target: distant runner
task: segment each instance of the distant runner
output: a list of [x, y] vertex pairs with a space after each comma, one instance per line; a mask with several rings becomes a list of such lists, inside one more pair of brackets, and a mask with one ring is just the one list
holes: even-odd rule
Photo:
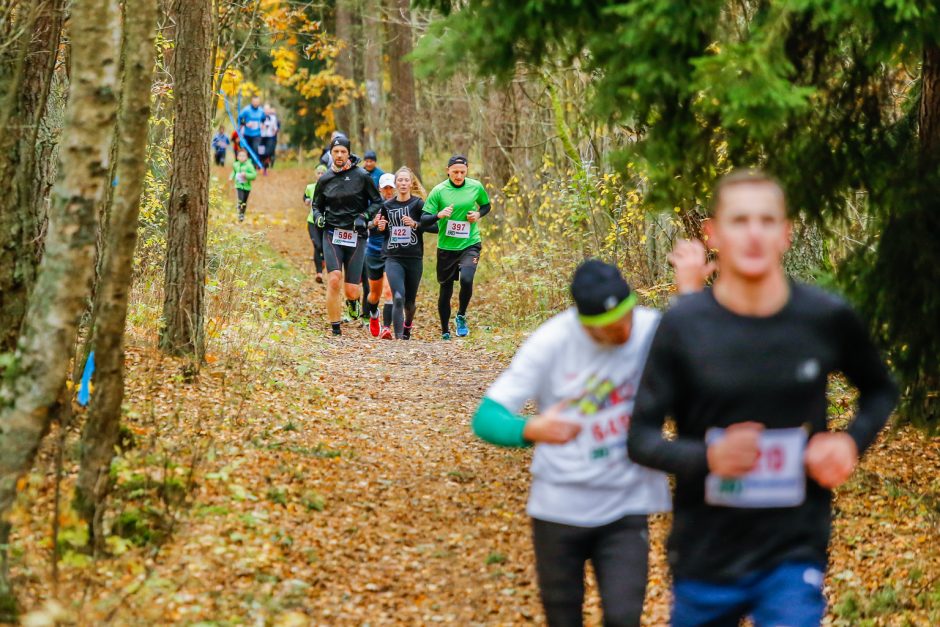
[[423, 270], [423, 236], [425, 232], [435, 232], [438, 227], [435, 222], [429, 227], [422, 227], [420, 223], [423, 212], [424, 202], [420, 196], [424, 194], [424, 190], [414, 174], [408, 167], [401, 167], [393, 176], [397, 195], [384, 203], [377, 218], [379, 228], [384, 234], [385, 270], [393, 298], [392, 318], [395, 338], [407, 340], [411, 338], [416, 308], [416, 300]]
[[[538, 583], [549, 627], [582, 626], [585, 564], [589, 559], [595, 571], [604, 613], [604, 626], [639, 626], [646, 589], [649, 551], [648, 514], [669, 510], [669, 491], [665, 475], [631, 463], [626, 454], [626, 433], [633, 407], [635, 393], [660, 314], [652, 309], [636, 306], [637, 297], [615, 266], [589, 259], [576, 270], [570, 287], [575, 306], [545, 322], [522, 345], [509, 367], [488, 390], [473, 419], [473, 431], [481, 438], [496, 445], [518, 447], [536, 445], [531, 464], [532, 479], [527, 511], [531, 517]], [[699, 290], [705, 278], [705, 251], [703, 245], [680, 241], [672, 257], [681, 292]], [[528, 400], [534, 400], [539, 414], [528, 418], [518, 414]]]
[[307, 185], [304, 194], [304, 202], [310, 210], [307, 217], [308, 231], [314, 251], [312, 258], [316, 274], [315, 279], [318, 283], [322, 283], [325, 270], [323, 251], [323, 230], [317, 226], [315, 221], [312, 203], [318, 181], [327, 170], [327, 167], [322, 164], [318, 164], [314, 171], [314, 182]]
[[374, 150], [368, 150], [364, 153], [362, 167], [370, 175], [378, 188], [381, 177], [386, 173], [377, 165], [377, 156]]
[[260, 96], [256, 95], [251, 98], [250, 104], [245, 106], [239, 114], [238, 120], [246, 145], [253, 151], [255, 156], [261, 159], [263, 151], [260, 149], [261, 143], [261, 124], [265, 117], [265, 112], [261, 105], [261, 100]]
[[214, 151], [214, 160], [216, 165], [222, 167], [225, 165], [226, 155], [227, 150], [230, 144], [230, 140], [224, 132], [223, 127], [219, 126], [217, 133], [213, 136], [212, 143], [212, 147]]
[[[381, 219], [379, 209], [370, 225], [369, 236], [366, 249], [364, 285], [368, 285], [367, 299], [365, 305], [366, 312], [369, 318], [370, 335], [384, 339], [392, 339], [391, 320], [391, 295], [385, 275], [385, 259], [383, 255], [383, 247], [385, 243], [385, 234], [380, 231], [376, 221]], [[387, 201], [395, 197], [395, 175], [382, 173], [378, 187], [383, 201]], [[379, 303], [384, 298], [386, 302], [383, 323], [379, 323]]]
[[367, 225], [381, 205], [382, 199], [371, 178], [364, 170], [355, 165], [355, 157], [351, 157], [349, 139], [344, 136], [337, 136], [331, 143], [332, 167], [318, 181], [312, 203], [315, 225], [324, 230], [323, 245], [325, 262], [328, 273], [327, 292], [327, 309], [333, 335], [341, 336], [342, 306], [342, 296], [345, 291], [348, 318], [355, 319], [359, 317], [360, 309], [361, 278], [366, 243]]
[[248, 158], [248, 153], [244, 150], [239, 151], [237, 160], [233, 164], [233, 171], [230, 177], [235, 183], [237, 198], [237, 203], [238, 221], [243, 223], [245, 216], [249, 196], [252, 188], [252, 182], [257, 176], [257, 172], [254, 166]]
[[435, 223], [439, 226], [437, 261], [437, 279], [440, 285], [438, 308], [443, 340], [451, 340], [450, 327], [451, 303], [455, 281], [459, 278], [460, 286], [458, 302], [459, 306], [455, 322], [457, 337], [464, 337], [470, 334], [466, 314], [473, 293], [473, 280], [479, 262], [482, 246], [479, 222], [491, 209], [489, 197], [480, 181], [467, 177], [468, 161], [464, 155], [454, 155], [448, 162], [448, 179], [438, 185], [431, 191], [425, 204], [422, 223], [426, 228]]
[[266, 170], [273, 167], [276, 156], [277, 138], [280, 128], [280, 122], [274, 107], [265, 104], [264, 108], [265, 116], [261, 124], [260, 134], [261, 138], [262, 160]]
[[[719, 250], [719, 275], [712, 289], [685, 298], [664, 315], [650, 350], [627, 440], [630, 457], [635, 463], [675, 474], [674, 520], [667, 550], [674, 577], [673, 626], [736, 625], [748, 615], [757, 627], [785, 625], [795, 627], [819, 625], [825, 612], [823, 585], [831, 527], [831, 490], [845, 482], [888, 418], [898, 393], [861, 320], [843, 300], [816, 288], [788, 281], [781, 264], [792, 235], [784, 193], [778, 182], [760, 171], [741, 171], [722, 179], [715, 190], [713, 217], [706, 225], [710, 245]], [[830, 432], [827, 425], [827, 379], [839, 370], [860, 390], [856, 416], [845, 432]], [[667, 415], [675, 421], [675, 438], [665, 438], [662, 430]]]

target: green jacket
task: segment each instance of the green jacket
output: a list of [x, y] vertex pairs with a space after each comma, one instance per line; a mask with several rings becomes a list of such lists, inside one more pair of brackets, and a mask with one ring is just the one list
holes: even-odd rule
[[[236, 181], [235, 185], [236, 189], [251, 191], [252, 187], [251, 183], [257, 176], [257, 171], [249, 159], [244, 162], [236, 160], [233, 166], [233, 171], [229, 179]], [[236, 176], [240, 173], [245, 173], [245, 182], [238, 182]]]
[[[315, 191], [317, 184], [316, 182], [307, 185], [305, 189], [304, 196], [305, 200], [309, 200], [312, 201]], [[313, 210], [312, 205], [309, 214], [308, 212], [307, 222], [311, 224], [315, 224], [315, 220], [313, 214]]]

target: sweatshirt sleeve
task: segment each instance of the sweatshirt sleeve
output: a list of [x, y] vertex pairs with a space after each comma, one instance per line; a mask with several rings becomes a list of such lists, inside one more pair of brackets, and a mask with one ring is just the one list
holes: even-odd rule
[[523, 434], [526, 422], [526, 418], [514, 414], [505, 407], [492, 399], [484, 397], [472, 419], [472, 427], [475, 435], [486, 442], [499, 446], [508, 447], [528, 447], [532, 444], [524, 439]]
[[847, 432], [855, 441], [860, 455], [870, 446], [886, 423], [898, 400], [899, 392], [876, 348], [861, 319], [847, 304], [843, 304], [836, 316], [836, 331], [841, 334], [841, 350], [839, 370], [845, 374], [851, 384], [857, 388], [859, 393], [855, 417], [847, 428]]
[[660, 323], [652, 343], [638, 391], [627, 440], [628, 454], [631, 460], [638, 464], [680, 476], [695, 477], [708, 474], [707, 445], [702, 440], [679, 436], [671, 440], [664, 437], [663, 430], [666, 417], [674, 412], [677, 394], [681, 387], [681, 368], [676, 345], [677, 336], [667, 314]]
[[370, 175], [363, 170], [363, 174], [368, 178], [368, 182], [365, 186], [369, 197], [369, 204], [366, 211], [368, 216], [367, 220], [372, 220], [384, 203], [384, 201], [374, 181]]

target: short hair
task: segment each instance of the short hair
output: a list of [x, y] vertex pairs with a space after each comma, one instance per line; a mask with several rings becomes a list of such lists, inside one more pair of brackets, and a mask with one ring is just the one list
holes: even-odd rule
[[747, 168], [734, 170], [720, 178], [716, 184], [713, 192], [711, 204], [709, 208], [709, 216], [714, 216], [720, 204], [722, 193], [729, 188], [743, 184], [760, 184], [773, 186], [778, 190], [781, 196], [785, 213], [788, 213], [786, 194], [782, 185], [776, 177], [758, 168]]

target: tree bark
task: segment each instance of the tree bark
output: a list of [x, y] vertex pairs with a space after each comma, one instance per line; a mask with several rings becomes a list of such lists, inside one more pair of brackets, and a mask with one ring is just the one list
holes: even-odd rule
[[124, 11], [124, 58], [121, 107], [118, 116], [118, 157], [113, 203], [110, 213], [110, 223], [102, 259], [100, 280], [95, 300], [91, 346], [95, 354], [96, 386], [81, 439], [81, 464], [75, 491], [75, 508], [89, 524], [93, 546], [100, 552], [104, 537], [101, 521], [109, 485], [109, 468], [119, 436], [121, 409], [124, 396], [124, 335], [137, 235], [138, 214], [146, 167], [146, 152], [157, 11], [157, 0], [136, 0], [132, 11]]
[[483, 123], [483, 147], [482, 151], [485, 181], [498, 189], [502, 189], [513, 175], [513, 165], [511, 159], [511, 151], [514, 144], [517, 131], [517, 115], [513, 91], [514, 87], [511, 83], [503, 87], [495, 84], [491, 84], [487, 102], [488, 113]]
[[[352, 8], [348, 2], [337, 2], [335, 8], [336, 36], [342, 43], [342, 48], [336, 60], [336, 71], [338, 75], [350, 81], [355, 81], [353, 37], [352, 29], [353, 21]], [[355, 98], [350, 98], [348, 102], [336, 108], [335, 117], [337, 129], [344, 133], [352, 140], [360, 136], [357, 126]]]
[[167, 252], [165, 267], [165, 297], [160, 342], [161, 349], [172, 355], [192, 357], [194, 366], [197, 370], [204, 354], [204, 330], [207, 223], [209, 184], [209, 147], [211, 136], [211, 119], [210, 115], [214, 35], [213, 5], [211, 0], [189, 0], [179, 3], [176, 17], [177, 37], [174, 54], [174, 135], [172, 153], [172, 168], [168, 207]]
[[921, 163], [927, 168], [934, 166], [940, 161], [940, 44], [925, 44], [922, 68], [921, 97], [919, 108], [919, 132]]
[[[72, 86], [63, 133], [60, 173], [53, 189], [46, 246], [29, 303], [13, 364], [5, 370], [6, 381], [0, 390], [0, 519], [9, 530], [8, 514], [15, 500], [17, 481], [31, 466], [41, 438], [48, 428], [50, 407], [54, 406], [65, 382], [69, 358], [76, 339], [79, 318], [88, 296], [93, 271], [97, 220], [96, 207], [107, 181], [108, 135], [114, 122], [116, 106], [117, 44], [118, 23], [117, 0], [75, 0], [72, 5], [71, 40], [73, 49]], [[0, 609], [15, 610], [15, 600], [9, 588], [4, 569], [0, 569]]]
[[65, 0], [35, 0], [22, 10], [28, 14], [26, 29], [16, 58], [4, 63], [7, 70], [4, 82], [10, 90], [3, 106], [9, 120], [18, 120], [15, 124], [3, 124], [6, 131], [0, 138], [0, 178], [3, 188], [0, 198], [0, 353], [13, 351], [26, 310], [29, 293], [34, 282], [41, 249], [41, 229], [45, 217], [40, 203], [35, 202], [38, 128], [44, 114], [54, 71], [64, 17]]
[[359, 43], [356, 49], [361, 50], [364, 92], [361, 99], [363, 150], [371, 149], [376, 150], [379, 146], [380, 134], [386, 127], [383, 114], [384, 102], [381, 71], [382, 57], [382, 42], [383, 36], [380, 19], [381, 11], [380, 0], [364, 0], [362, 13]]
[[413, 66], [405, 58], [412, 50], [412, 41], [413, 33], [409, 8], [410, 4], [409, 0], [385, 0], [389, 14], [387, 47], [391, 85], [391, 91], [389, 99], [389, 123], [392, 131], [391, 138], [392, 156], [395, 168], [405, 165], [409, 166], [421, 179], [421, 163]]

